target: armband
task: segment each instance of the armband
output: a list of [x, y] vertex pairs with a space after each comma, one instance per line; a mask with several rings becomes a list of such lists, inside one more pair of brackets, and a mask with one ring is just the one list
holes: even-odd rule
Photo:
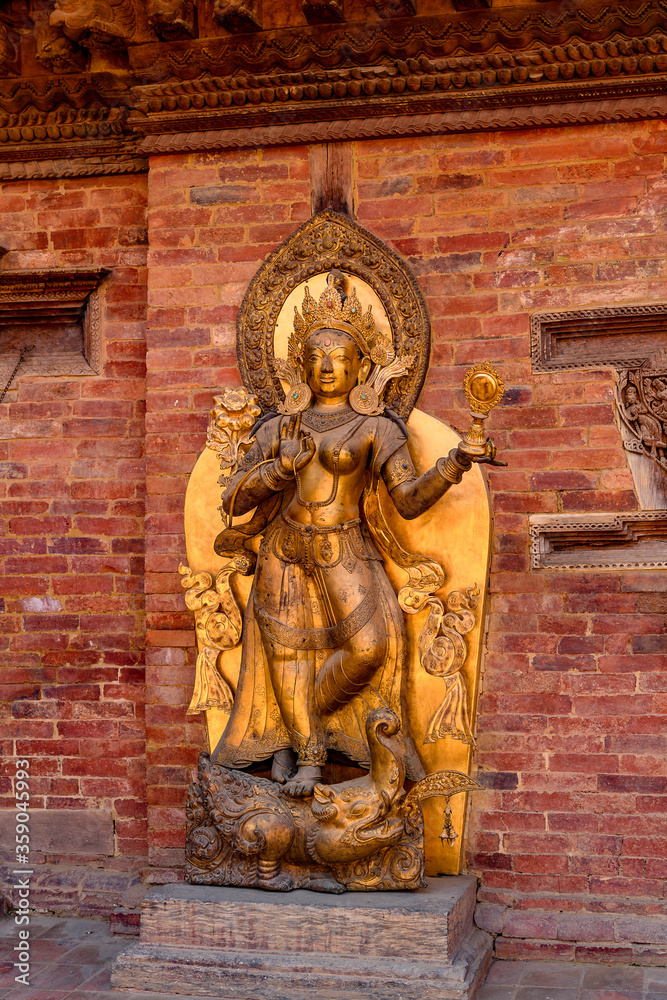
[[454, 485], [460, 483], [463, 477], [463, 474], [471, 468], [471, 463], [462, 464], [456, 457], [457, 449], [452, 449], [447, 457], [442, 457], [437, 460], [436, 469], [442, 478], [449, 483]]
[[414, 482], [417, 478], [417, 474], [411, 460], [403, 455], [396, 455], [388, 464], [385, 474], [385, 482], [390, 493], [397, 486], [406, 482]]

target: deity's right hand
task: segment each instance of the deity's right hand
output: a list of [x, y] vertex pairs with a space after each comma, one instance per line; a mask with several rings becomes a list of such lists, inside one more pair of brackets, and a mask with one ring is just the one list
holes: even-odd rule
[[277, 461], [279, 474], [284, 477], [293, 477], [310, 463], [316, 452], [315, 442], [309, 433], [301, 431], [301, 413], [290, 416], [289, 421], [282, 425], [280, 432], [279, 451]]

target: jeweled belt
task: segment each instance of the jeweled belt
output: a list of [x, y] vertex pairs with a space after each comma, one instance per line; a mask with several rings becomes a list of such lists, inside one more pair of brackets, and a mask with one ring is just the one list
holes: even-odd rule
[[360, 631], [372, 617], [377, 607], [375, 588], [371, 586], [360, 604], [347, 616], [335, 625], [312, 629], [299, 629], [283, 624], [263, 609], [259, 604], [255, 603], [255, 617], [262, 631], [273, 641], [290, 649], [328, 649], [339, 648], [349, 639]]
[[[319, 570], [331, 570], [341, 563], [349, 573], [353, 573], [358, 560], [368, 562], [369, 558], [359, 518], [352, 519], [341, 524], [331, 525], [305, 525], [295, 521], [284, 512], [275, 521], [265, 536], [264, 543], [282, 563], [299, 564], [307, 575], [311, 575]], [[332, 544], [335, 539], [336, 550]]]
[[327, 525], [312, 525], [304, 524], [293, 519], [284, 511], [281, 516], [287, 525], [300, 531], [306, 534], [344, 533], [360, 525], [361, 521], [359, 517], [354, 518], [339, 524]]

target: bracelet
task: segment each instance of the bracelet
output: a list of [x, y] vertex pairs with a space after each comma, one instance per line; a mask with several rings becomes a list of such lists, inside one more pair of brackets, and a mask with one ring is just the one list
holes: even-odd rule
[[463, 465], [456, 457], [457, 449], [452, 449], [447, 457], [442, 457], [437, 460], [436, 466], [436, 470], [444, 480], [453, 485], [460, 483], [465, 472], [470, 468], [472, 463]]
[[285, 486], [294, 477], [286, 476], [279, 470], [278, 460], [274, 460], [273, 464], [269, 465], [263, 465], [259, 471], [260, 477], [265, 486], [274, 492], [281, 491]]

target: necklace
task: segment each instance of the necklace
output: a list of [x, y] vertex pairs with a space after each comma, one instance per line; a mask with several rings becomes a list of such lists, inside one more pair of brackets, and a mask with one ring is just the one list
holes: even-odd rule
[[302, 423], [312, 429], [318, 431], [325, 431], [342, 426], [350, 421], [358, 414], [351, 408], [346, 409], [329, 414], [317, 410], [307, 409], [302, 412]]
[[361, 424], [365, 421], [366, 417], [364, 416], [357, 420], [340, 441], [335, 446], [332, 453], [333, 477], [332, 489], [329, 497], [322, 501], [308, 501], [303, 498], [299, 473], [295, 471], [295, 477], [297, 497], [299, 504], [312, 512], [313, 510], [330, 505], [335, 499], [337, 495], [339, 480], [339, 462], [340, 452], [344, 444], [354, 435]]

